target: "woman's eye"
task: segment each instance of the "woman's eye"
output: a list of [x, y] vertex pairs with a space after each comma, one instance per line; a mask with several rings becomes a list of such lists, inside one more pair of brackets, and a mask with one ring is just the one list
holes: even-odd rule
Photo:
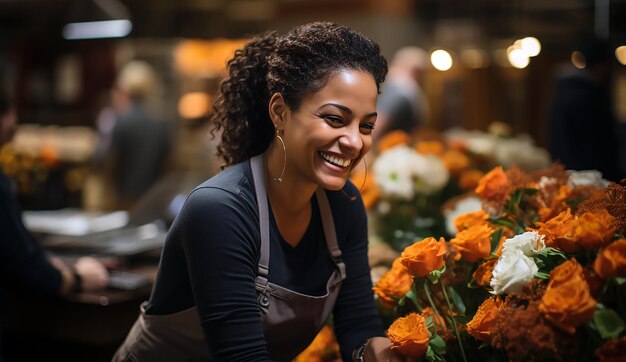
[[364, 134], [371, 134], [375, 127], [375, 124], [373, 123], [364, 123], [359, 126]]
[[326, 120], [332, 126], [338, 126], [343, 125], [343, 121], [340, 117], [334, 116], [326, 115], [321, 117]]

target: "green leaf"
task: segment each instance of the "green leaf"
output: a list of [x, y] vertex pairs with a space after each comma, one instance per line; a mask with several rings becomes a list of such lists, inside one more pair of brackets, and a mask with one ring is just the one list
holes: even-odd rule
[[524, 195], [532, 196], [532, 195], [536, 194], [539, 190], [535, 188], [524, 188], [523, 191]]
[[534, 278], [538, 279], [542, 279], [545, 280], [549, 278], [549, 273], [543, 272], [537, 272], [536, 274], [535, 272]]
[[464, 314], [466, 311], [466, 307], [462, 299], [458, 293], [451, 287], [447, 287], [447, 290], [451, 298], [453, 303], [460, 314]]
[[417, 301], [417, 296], [412, 289], [410, 291], [406, 293], [404, 297], [401, 299], [406, 299], [404, 298], [411, 300], [415, 306], [419, 306], [418, 299]]
[[618, 337], [625, 328], [624, 322], [616, 312], [611, 309], [605, 308], [597, 309], [594, 315], [594, 322], [602, 338], [609, 338]]
[[502, 237], [503, 230], [502, 228], [498, 228], [495, 232], [493, 232], [490, 239], [491, 249], [491, 253], [495, 253], [499, 245], [501, 237]]
[[495, 219], [491, 219], [490, 222], [496, 225], [498, 225], [506, 227], [512, 230], [517, 230], [517, 225], [512, 221], [505, 217], [500, 217]]
[[437, 334], [436, 334], [430, 339], [429, 343], [429, 347], [433, 349], [434, 352], [440, 355], [445, 354], [446, 352], [446, 345], [444, 340]]
[[615, 280], [617, 284], [618, 285], [622, 285], [626, 283], [626, 278], [622, 277], [616, 277]]

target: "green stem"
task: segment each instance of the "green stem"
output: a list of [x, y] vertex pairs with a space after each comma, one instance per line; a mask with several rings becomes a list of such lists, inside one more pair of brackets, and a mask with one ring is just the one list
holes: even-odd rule
[[415, 300], [413, 301], [417, 309], [417, 312], [421, 314], [423, 310], [423, 308], [419, 302], [418, 297], [417, 283], [413, 282], [412, 284], [412, 288], [414, 296], [415, 296]]
[[459, 345], [463, 359], [463, 361], [467, 362], [467, 359], [464, 350], [463, 346], [458, 329], [456, 324], [456, 320], [454, 316], [452, 306], [449, 300], [446, 290], [445, 286], [442, 279], [439, 280], [439, 281], [447, 304], [450, 311], [450, 316], [453, 322], [453, 328], [454, 330], [459, 343]]
[[424, 290], [429, 303], [435, 314], [435, 320], [433, 324], [433, 325], [435, 329], [435, 333], [437, 333], [438, 329], [438, 325], [437, 323], [439, 319], [443, 320], [445, 324], [445, 319], [440, 314], [431, 296], [429, 286], [428, 287], [429, 280], [425, 280], [424, 283]]

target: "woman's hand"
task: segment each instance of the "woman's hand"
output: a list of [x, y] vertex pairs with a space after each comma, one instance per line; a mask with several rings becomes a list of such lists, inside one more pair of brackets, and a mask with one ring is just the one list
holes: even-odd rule
[[373, 337], [367, 343], [363, 357], [364, 362], [412, 362], [417, 361], [413, 358], [407, 357], [398, 352], [391, 350], [392, 342], [388, 338], [382, 337]]

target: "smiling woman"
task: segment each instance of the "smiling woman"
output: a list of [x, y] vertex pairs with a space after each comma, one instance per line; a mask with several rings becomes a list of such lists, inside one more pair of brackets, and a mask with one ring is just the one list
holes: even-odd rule
[[334, 327], [344, 360], [385, 360], [404, 361], [403, 357], [390, 349], [373, 301], [367, 255], [368, 237], [365, 211], [357, 190], [346, 178], [368, 151], [376, 118], [376, 102], [380, 84], [386, 75], [387, 67], [376, 43], [347, 27], [332, 23], [319, 22], [301, 26], [284, 35], [272, 31], [252, 39], [228, 62], [229, 76], [222, 82], [211, 120], [222, 137], [217, 153], [225, 160], [225, 169], [192, 191], [168, 235], [151, 299], [142, 306], [142, 314], [113, 360], [119, 361], [233, 360], [291, 360], [310, 343], [332, 313]]

